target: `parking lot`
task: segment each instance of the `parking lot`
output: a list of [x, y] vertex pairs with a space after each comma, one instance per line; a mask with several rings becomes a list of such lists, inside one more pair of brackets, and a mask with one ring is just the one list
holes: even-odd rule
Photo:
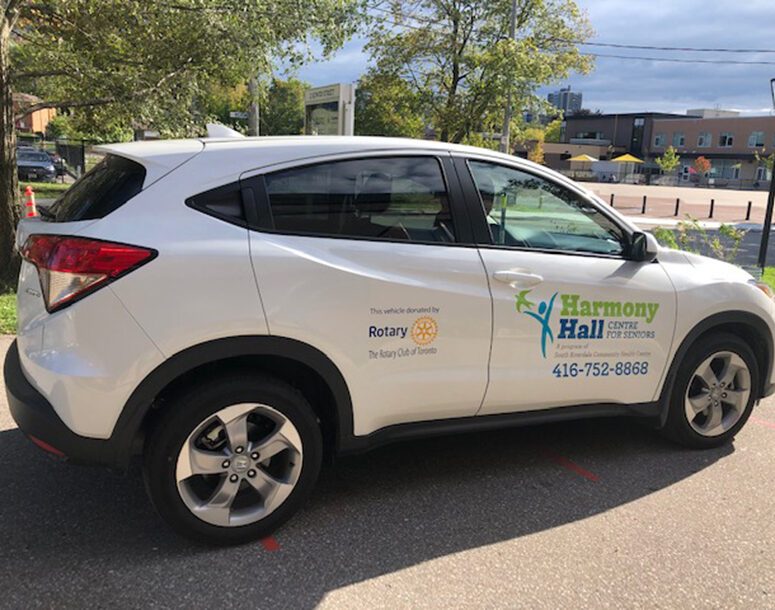
[[[393, 445], [365, 455], [345, 458], [326, 470], [309, 506], [271, 539], [238, 548], [216, 549], [194, 545], [170, 532], [149, 506], [137, 468], [124, 477], [101, 469], [73, 467], [53, 461], [22, 437], [8, 414], [4, 390], [0, 394], [0, 546], [2, 607], [293, 607], [546, 607], [756, 608], [775, 607], [775, 494], [772, 449], [775, 439], [775, 400], [763, 402], [731, 447], [702, 452], [680, 449], [632, 421], [613, 419], [551, 425]], [[11, 338], [0, 336], [0, 350], [4, 355]]]

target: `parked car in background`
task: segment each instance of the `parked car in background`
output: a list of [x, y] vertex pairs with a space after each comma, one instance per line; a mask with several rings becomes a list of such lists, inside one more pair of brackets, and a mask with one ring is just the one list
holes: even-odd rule
[[54, 163], [48, 153], [24, 148], [17, 150], [17, 169], [20, 180], [32, 180], [48, 182], [53, 182], [57, 175], [57, 170]]

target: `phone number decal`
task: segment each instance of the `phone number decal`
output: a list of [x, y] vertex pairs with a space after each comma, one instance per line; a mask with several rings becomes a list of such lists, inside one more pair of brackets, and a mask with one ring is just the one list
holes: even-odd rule
[[552, 371], [553, 375], [558, 378], [575, 377], [596, 377], [617, 376], [646, 375], [650, 364], [646, 361], [634, 362], [617, 362], [612, 364], [605, 362], [563, 363], [557, 364]]

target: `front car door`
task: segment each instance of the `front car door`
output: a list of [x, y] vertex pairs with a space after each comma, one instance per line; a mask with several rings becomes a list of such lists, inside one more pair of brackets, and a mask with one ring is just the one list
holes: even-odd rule
[[259, 290], [271, 334], [296, 339], [317, 348], [333, 361], [347, 381], [353, 404], [355, 435], [365, 435], [391, 424], [476, 415], [485, 392], [491, 328], [491, 304], [486, 275], [476, 247], [449, 153], [408, 151], [351, 156], [295, 162], [243, 177], [243, 186], [255, 196], [259, 226], [250, 231], [250, 249]]
[[654, 400], [666, 364], [673, 336], [676, 305], [675, 290], [660, 263], [627, 260], [630, 229], [575, 187], [546, 173], [485, 158], [458, 158], [456, 164], [473, 210], [479, 211], [481, 252], [491, 285], [494, 319], [489, 385], [480, 415], [575, 405], [608, 403], [639, 404]]

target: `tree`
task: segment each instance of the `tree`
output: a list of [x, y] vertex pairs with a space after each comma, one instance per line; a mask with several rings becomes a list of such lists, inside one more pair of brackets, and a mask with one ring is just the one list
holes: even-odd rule
[[680, 158], [675, 149], [672, 145], [667, 148], [662, 156], [656, 158], [655, 161], [660, 168], [664, 173], [669, 174], [676, 170], [680, 164]]
[[703, 156], [699, 156], [695, 161], [693, 167], [699, 179], [706, 175], [711, 169], [711, 163], [708, 159]]
[[374, 64], [367, 76], [375, 79], [389, 76], [403, 80], [421, 103], [421, 112], [441, 140], [459, 142], [477, 131], [488, 132], [500, 131], [506, 97], [510, 93], [513, 110], [528, 109], [549, 110], [548, 104], [535, 93], [538, 87], [567, 77], [571, 71], [585, 73], [591, 69], [591, 59], [580, 54], [576, 45], [591, 36], [592, 32], [587, 20], [572, 0], [517, 0], [517, 33], [515, 39], [508, 38], [512, 0], [418, 0], [410, 5], [393, 1], [384, 8], [371, 32], [368, 47]]
[[546, 125], [545, 132], [545, 141], [548, 142], [558, 143], [561, 142], [562, 123], [564, 122], [559, 118], [552, 121]]
[[293, 78], [288, 80], [273, 79], [270, 86], [262, 98], [260, 120], [260, 135], [291, 135], [303, 133], [305, 116], [304, 91], [309, 85], [300, 80]]
[[271, 3], [260, 0], [184, 0], [149, 2], [142, 0], [0, 0], [0, 188], [0, 289], [13, 285], [19, 264], [13, 253], [14, 228], [18, 217], [14, 122], [11, 91], [32, 92], [45, 101], [28, 106], [25, 111], [51, 107], [69, 109], [97, 124], [152, 127], [167, 135], [202, 132], [195, 101], [213, 82], [232, 87], [256, 72], [269, 73], [269, 56], [299, 62], [309, 55], [302, 46], [311, 36], [318, 39], [325, 55], [339, 46], [356, 27], [360, 0], [277, 0]]
[[355, 135], [395, 136], [400, 137], [422, 137], [424, 124], [419, 96], [408, 83], [396, 74], [378, 72], [365, 74], [358, 81], [355, 96]]
[[757, 161], [758, 165], [766, 168], [768, 174], [772, 174], [774, 163], [775, 165], [775, 152], [770, 154], [771, 155], [766, 155], [766, 148], [762, 148], [761, 152], [755, 152], [755, 157]]

